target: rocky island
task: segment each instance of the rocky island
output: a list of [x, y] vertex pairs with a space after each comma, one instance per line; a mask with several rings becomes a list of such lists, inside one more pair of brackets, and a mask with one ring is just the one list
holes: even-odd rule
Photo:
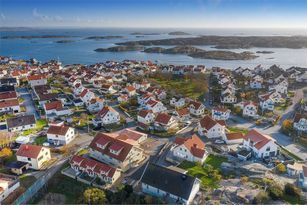
[[175, 38], [152, 40], [132, 41], [120, 43], [117, 45], [135, 45], [152, 46], [156, 45], [157, 46], [166, 45], [170, 46], [187, 45], [198, 46], [202, 45], [215, 46], [215, 48], [224, 49], [237, 49], [244, 48], [244, 49], [256, 47], [261, 48], [290, 48], [294, 49], [307, 48], [307, 36], [202, 36], [198, 37]]
[[44, 38], [44, 39], [49, 38], [69, 38], [73, 36], [69, 36], [53, 35], [41, 35], [39, 36], [2, 36], [1, 39], [29, 39]]
[[169, 32], [168, 35], [192, 35], [190, 34], [185, 32], [179, 31], [175, 31], [173, 32]]
[[91, 40], [97, 40], [110, 39], [114, 39], [123, 38], [123, 36], [89, 36], [91, 37], [87, 37], [84, 39]]
[[58, 43], [71, 43], [76, 41], [73, 40], [61, 40], [57, 41], [54, 42]]
[[271, 51], [258, 51], [255, 53], [262, 54], [273, 54], [275, 52]]
[[190, 46], [178, 46], [170, 48], [155, 47], [151, 47], [144, 50], [144, 52], [151, 53], [175, 54], [183, 54], [196, 58], [208, 59], [223, 60], [249, 60], [254, 59], [258, 57], [251, 52], [244, 52], [238, 53], [230, 51], [208, 51], [194, 47]]
[[123, 46], [125, 45], [122, 46], [118, 46], [107, 48], [99, 48], [94, 51], [99, 52], [115, 52], [136, 51], [142, 51], [148, 53], [152, 53], [173, 54], [178, 54], [187, 55], [191, 57], [198, 58], [206, 59], [225, 60], [248, 60], [253, 59], [259, 57], [250, 52], [245, 52], [239, 53], [228, 51], [208, 51], [198, 48], [191, 46], [178, 46], [170, 48], [154, 47], [145, 48], [144, 46], [139, 45]]
[[134, 46], [117, 46], [106, 48], [98, 48], [93, 51], [100, 52], [117, 52], [134, 51], [139, 51], [144, 50], [144, 46], [136, 45], [132, 45]]
[[132, 32], [134, 33], [130, 33], [130, 35], [160, 35], [160, 33], [152, 33], [138, 32]]

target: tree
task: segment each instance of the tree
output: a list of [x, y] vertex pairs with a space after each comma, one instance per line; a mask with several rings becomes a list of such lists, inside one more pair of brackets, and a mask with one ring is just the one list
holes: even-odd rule
[[12, 156], [13, 154], [12, 150], [9, 148], [6, 147], [4, 148], [0, 151], [0, 157], [8, 158]]
[[83, 194], [84, 200], [86, 202], [89, 204], [105, 204], [107, 201], [106, 196], [103, 190], [96, 188], [89, 188], [85, 190]]
[[279, 163], [276, 167], [277, 172], [281, 174], [286, 172], [286, 167], [283, 163]]
[[291, 132], [293, 129], [293, 122], [290, 120], [287, 119], [283, 121], [282, 126], [282, 130], [287, 133]]
[[245, 176], [242, 176], [241, 179], [241, 181], [243, 184], [248, 182], [249, 181], [249, 177]]
[[269, 187], [268, 191], [270, 196], [273, 200], [278, 200], [282, 198], [283, 194], [283, 190], [281, 186], [275, 183], [274, 183]]
[[260, 191], [255, 197], [253, 201], [254, 204], [264, 204], [264, 202], [266, 202], [269, 198], [268, 194], [265, 192], [264, 191]]
[[301, 193], [300, 189], [293, 184], [287, 183], [285, 186], [285, 187], [284, 191], [286, 195], [294, 196], [295, 197], [299, 198], [301, 197]]

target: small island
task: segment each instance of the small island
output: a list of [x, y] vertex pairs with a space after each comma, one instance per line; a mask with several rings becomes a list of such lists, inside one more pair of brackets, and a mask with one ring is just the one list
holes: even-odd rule
[[178, 46], [170, 48], [154, 47], [148, 48], [144, 50], [144, 52], [151, 53], [175, 54], [183, 54], [196, 58], [208, 59], [221, 60], [249, 60], [254, 59], [258, 57], [251, 52], [244, 52], [238, 53], [230, 51], [205, 51], [205, 50], [190, 46]]
[[176, 31], [172, 32], [169, 32], [168, 35], [191, 35], [191, 34], [181, 31]]
[[255, 53], [262, 54], [273, 54], [275, 52], [271, 51], [258, 51]]
[[2, 36], [1, 39], [36, 39], [41, 38], [45, 39], [50, 38], [69, 38], [73, 36], [69, 36], [55, 35], [41, 35], [39, 36]]
[[244, 52], [238, 53], [230, 51], [208, 51], [198, 48], [191, 46], [178, 46], [170, 48], [154, 47], [145, 48], [144, 46], [138, 45], [132, 45], [130, 46], [118, 46], [107, 48], [99, 48], [94, 51], [99, 52], [115, 52], [136, 51], [142, 51], [146, 53], [153, 53], [172, 54], [176, 54], [187, 55], [194, 58], [210, 59], [221, 60], [249, 60], [257, 58], [259, 56], [254, 55], [254, 53], [250, 52]]
[[76, 41], [73, 40], [61, 40], [57, 41], [54, 42], [58, 43], [71, 43]]
[[106, 48], [98, 48], [93, 51], [100, 52], [117, 52], [134, 51], [140, 51], [144, 50], [144, 46], [136, 45], [134, 46], [118, 46]]
[[160, 35], [160, 33], [152, 33], [138, 32], [132, 32], [134, 33], [130, 33], [130, 35]]
[[91, 40], [97, 40], [110, 39], [114, 39], [123, 38], [123, 36], [89, 36], [91, 37], [87, 37], [84, 39]]

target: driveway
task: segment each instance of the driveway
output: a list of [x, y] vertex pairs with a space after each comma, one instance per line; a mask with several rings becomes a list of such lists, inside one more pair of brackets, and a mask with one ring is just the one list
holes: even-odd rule
[[293, 142], [292, 138], [280, 132], [280, 129], [283, 121], [287, 119], [292, 119], [293, 114], [294, 115], [297, 104], [303, 96], [303, 89], [300, 89], [296, 91], [295, 95], [292, 99], [293, 104], [286, 109], [281, 117], [280, 121], [274, 126], [267, 128], [268, 129], [257, 127], [253, 123], [248, 121], [242, 118], [235, 116], [231, 116], [232, 119], [235, 119], [236, 123], [235, 123], [237, 127], [249, 129], [255, 129], [261, 132], [262, 133], [272, 136], [278, 143], [279, 144], [283, 146], [291, 152], [295, 154], [301, 158], [305, 160], [307, 160], [307, 148]]
[[26, 109], [26, 113], [29, 114], [34, 114], [36, 118], [36, 119], [40, 119], [40, 116], [36, 109], [34, 101], [33, 101], [32, 97], [27, 88], [20, 88], [18, 89], [17, 90], [17, 91], [20, 97], [22, 97], [24, 100], [23, 105], [24, 105]]

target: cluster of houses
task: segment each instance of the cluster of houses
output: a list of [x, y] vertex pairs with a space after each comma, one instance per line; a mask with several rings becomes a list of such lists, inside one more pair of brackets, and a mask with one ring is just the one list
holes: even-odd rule
[[[203, 164], [210, 152], [202, 138], [223, 141], [229, 147], [234, 145], [238, 147], [236, 154], [239, 159], [246, 160], [252, 157], [261, 159], [278, 156], [279, 152], [279, 147], [274, 139], [254, 129], [250, 130], [245, 134], [238, 132], [230, 132], [227, 128], [226, 122], [229, 118], [231, 111], [225, 105], [233, 105], [239, 107], [245, 117], [257, 118], [259, 109], [273, 111], [275, 105], [283, 102], [288, 93], [289, 81], [306, 82], [306, 74], [299, 68], [294, 67], [284, 71], [276, 65], [265, 71], [260, 65], [253, 69], [238, 68], [231, 72], [218, 68], [210, 69], [221, 88], [220, 102], [224, 104], [212, 108], [210, 114], [202, 102], [180, 96], [169, 96], [165, 90], [158, 86], [151, 85], [146, 79], [145, 75], [158, 71], [180, 75], [191, 73], [206, 73], [206, 67], [201, 65], [193, 66], [156, 65], [151, 62], [125, 60], [121, 62], [108, 61], [87, 66], [77, 64], [64, 66], [55, 60], [42, 64], [33, 59], [27, 62], [19, 62], [9, 58], [1, 57], [0, 64], [8, 67], [0, 71], [0, 114], [7, 116], [0, 124], [0, 129], [8, 132], [21, 134], [25, 131], [37, 128], [37, 122], [43, 118], [47, 123], [45, 130], [46, 142], [45, 146], [37, 145], [29, 141], [25, 143], [19, 143], [15, 154], [17, 160], [6, 165], [16, 175], [22, 175], [27, 169], [40, 170], [48, 169], [53, 158], [50, 146], [55, 148], [72, 144], [78, 133], [69, 121], [75, 110], [81, 110], [86, 113], [94, 116], [90, 122], [96, 127], [120, 124], [124, 118], [122, 105], [128, 104], [128, 110], [136, 108], [137, 112], [136, 119], [138, 128], [145, 132], [152, 130], [160, 132], [177, 131], [183, 124], [187, 127], [193, 123], [197, 131], [189, 133], [184, 137], [177, 137], [172, 141], [166, 160], [180, 162], [184, 160]], [[147, 157], [144, 150], [148, 135], [130, 128], [126, 128], [119, 131], [107, 133], [98, 132], [88, 146], [88, 154], [74, 154], [69, 161], [70, 167], [62, 171], [63, 174], [94, 186], [111, 185], [123, 178], [128, 171], [141, 165]], [[160, 197], [173, 203], [190, 204], [195, 197], [200, 187], [200, 180], [190, 176], [183, 170], [172, 167], [165, 167], [148, 162], [145, 167], [140, 179], [142, 192], [151, 195]], [[303, 184], [307, 185], [307, 166], [293, 165], [288, 164], [288, 170], [289, 174], [297, 175]], [[297, 130], [306, 133], [307, 127], [306, 112], [299, 112], [294, 116], [293, 127]], [[239, 101], [242, 89], [261, 91], [256, 101]], [[6, 187], [2, 193], [5, 197], [20, 185], [12, 177], [12, 182], [3, 182], [0, 175], [0, 187]], [[30, 100], [26, 99], [15, 89], [21, 85], [29, 91]], [[245, 87], [237, 88], [237, 75], [246, 79]], [[26, 112], [23, 108], [22, 100], [27, 100]], [[55, 84], [64, 84], [59, 92]], [[303, 110], [307, 108], [306, 98], [304, 98]], [[130, 80], [137, 75], [138, 80]]]

